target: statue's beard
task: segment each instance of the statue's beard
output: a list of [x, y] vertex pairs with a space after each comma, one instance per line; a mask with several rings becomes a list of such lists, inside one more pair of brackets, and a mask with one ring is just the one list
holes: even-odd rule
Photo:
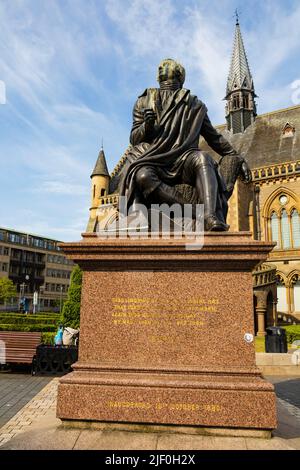
[[163, 90], [176, 90], [182, 88], [182, 84], [177, 80], [175, 79], [167, 79], [169, 80], [160, 81], [160, 89]]

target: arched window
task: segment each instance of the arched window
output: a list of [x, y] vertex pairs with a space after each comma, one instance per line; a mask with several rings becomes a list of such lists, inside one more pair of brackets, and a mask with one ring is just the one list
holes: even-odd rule
[[243, 107], [248, 109], [249, 107], [249, 99], [248, 95], [244, 95], [243, 98]]
[[280, 244], [279, 225], [279, 220], [277, 215], [274, 211], [271, 216], [271, 237], [272, 241], [277, 243], [277, 246], [274, 248], [278, 249], [280, 248]]
[[300, 277], [298, 276], [297, 280], [294, 281], [293, 289], [294, 295], [294, 311], [298, 313], [300, 312]]
[[292, 231], [293, 243], [293, 247], [296, 248], [300, 248], [300, 218], [299, 214], [296, 209], [294, 209], [291, 214]]
[[239, 109], [240, 105], [240, 103], [239, 94], [235, 94], [234, 96], [233, 94], [233, 107], [234, 111], [235, 109]]
[[267, 220], [266, 228], [267, 230], [267, 239], [277, 243], [275, 249], [280, 250], [292, 250], [290, 249], [298, 250], [300, 247], [300, 212], [296, 196], [285, 191], [276, 191], [271, 201], [265, 207], [264, 212], [264, 216]]
[[291, 285], [292, 310], [292, 311], [296, 313], [300, 313], [300, 274], [296, 273], [291, 277], [290, 285]]
[[101, 190], [100, 197], [106, 196], [105, 195], [105, 191], [106, 193], [105, 189], [102, 188]]
[[286, 210], [284, 209], [282, 210], [281, 219], [281, 223], [282, 243], [282, 248], [285, 249], [290, 248], [291, 246], [290, 227], [289, 222], [289, 218]]
[[277, 309], [278, 312], [288, 312], [287, 295], [286, 287], [282, 278], [280, 275], [277, 275], [277, 296], [278, 300]]
[[93, 198], [95, 198], [95, 195], [96, 187], [97, 186], [93, 185]]

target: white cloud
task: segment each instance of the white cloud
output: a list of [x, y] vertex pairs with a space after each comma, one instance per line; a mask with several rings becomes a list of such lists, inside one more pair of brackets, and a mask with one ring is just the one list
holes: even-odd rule
[[43, 108], [42, 102], [46, 94], [49, 101], [67, 94], [70, 89], [70, 79], [76, 79], [83, 80], [87, 86], [93, 86], [99, 90], [99, 82], [90, 70], [89, 58], [105, 51], [109, 45], [108, 39], [103, 32], [101, 18], [96, 13], [93, 5], [75, 1], [62, 3], [54, 0], [47, 4], [47, 9], [43, 3], [31, 2], [31, 8], [28, 8], [28, 0], [18, 1], [18, 6], [9, 5], [8, 2], [0, 4], [1, 35], [0, 50], [0, 69], [7, 77], [7, 84], [18, 91], [22, 98], [38, 108]]
[[[108, 0], [106, 8], [108, 14], [122, 33], [127, 54], [123, 54], [124, 60], [137, 68], [137, 74], [142, 65], [153, 75], [156, 66], [160, 59], [169, 56], [180, 60], [187, 69], [187, 84], [200, 98], [204, 98], [215, 121], [224, 123], [224, 105], [221, 101], [224, 96], [233, 42], [234, 22], [232, 15], [236, 7], [236, 2], [229, 0], [224, 1], [178, 2], [166, 0], [162, 4], [160, 0], [129, 1], [119, 0]], [[294, 60], [300, 48], [300, 36], [298, 32], [300, 20], [300, 5], [296, 3], [287, 8], [285, 3], [279, 1], [267, 0], [263, 3], [253, 0], [242, 7], [242, 12], [241, 27], [253, 77], [260, 99], [258, 100], [259, 108], [263, 112], [281, 107], [285, 101], [287, 107], [291, 104], [291, 96], [287, 97], [285, 87], [293, 80], [289, 80], [279, 88], [278, 81], [282, 81], [285, 70], [280, 70], [288, 60]], [[253, 20], [251, 30], [248, 26], [249, 19]]]
[[[166, 57], [171, 57], [182, 62], [187, 72], [187, 85], [200, 95], [204, 94], [214, 108], [214, 101], [223, 113], [223, 106], [220, 102], [225, 93], [226, 78], [229, 70], [229, 59], [232, 42], [232, 29], [229, 37], [225, 38], [227, 32], [224, 26], [224, 20], [220, 17], [209, 18], [206, 11], [202, 11], [199, 6], [187, 6], [183, 2], [181, 14], [176, 16], [176, 10], [172, 1], [165, 0], [162, 7], [161, 0], [148, 0], [141, 2], [137, 0], [127, 3], [124, 9], [124, 0], [108, 0], [106, 8], [108, 14], [120, 29], [124, 38], [124, 47], [127, 47], [126, 39], [129, 43], [130, 47], [125, 59], [139, 69], [143, 65], [152, 75], [152, 84], [155, 80], [156, 68], [160, 60]], [[225, 37], [219, 33], [225, 29]]]
[[4, 81], [0, 80], [0, 104], [6, 104], [6, 86]]
[[72, 195], [87, 195], [87, 185], [80, 185], [67, 182], [59, 181], [42, 181], [37, 187], [33, 188], [33, 192], [53, 193], [63, 195], [63, 194]]

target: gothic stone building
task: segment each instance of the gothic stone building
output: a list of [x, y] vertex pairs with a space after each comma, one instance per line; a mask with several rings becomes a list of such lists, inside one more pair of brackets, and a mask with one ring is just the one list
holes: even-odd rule
[[[252, 170], [253, 183], [247, 186], [238, 181], [231, 199], [228, 217], [231, 231], [251, 231], [254, 239], [273, 241], [276, 245], [267, 262], [258, 267], [253, 274], [255, 327], [257, 335], [264, 335], [266, 326], [274, 325], [278, 322], [294, 323], [300, 321], [300, 136], [300, 105], [257, 116], [254, 85], [243, 42], [239, 22], [236, 26], [233, 51], [226, 91], [226, 124], [216, 127], [247, 160]], [[126, 151], [110, 176], [107, 167], [103, 148], [99, 154], [94, 171], [91, 176], [92, 184], [92, 203], [87, 231], [95, 231], [99, 225], [104, 228], [115, 216], [118, 199], [117, 189], [119, 173], [126, 159]], [[217, 161], [219, 157], [208, 146], [202, 138], [199, 143], [200, 148], [209, 152]]]

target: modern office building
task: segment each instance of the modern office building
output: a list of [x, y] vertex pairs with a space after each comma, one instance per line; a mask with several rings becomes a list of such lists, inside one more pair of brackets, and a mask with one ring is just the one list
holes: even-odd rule
[[70, 277], [73, 266], [73, 262], [67, 259], [62, 253], [58, 246], [59, 241], [28, 233], [25, 233], [10, 229], [0, 228], [0, 277], [6, 276], [13, 281], [17, 288], [18, 298], [14, 300], [15, 306], [23, 296], [28, 298], [32, 307], [34, 293], [37, 292], [38, 299], [37, 310], [58, 310], [66, 296], [70, 282]]

